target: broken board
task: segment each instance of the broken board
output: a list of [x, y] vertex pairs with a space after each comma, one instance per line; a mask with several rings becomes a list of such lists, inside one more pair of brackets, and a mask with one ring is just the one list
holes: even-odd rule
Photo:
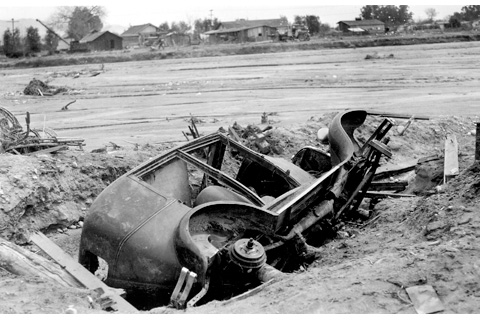
[[429, 314], [439, 312], [444, 310], [443, 304], [439, 298], [433, 287], [429, 285], [421, 285], [409, 287], [405, 289], [411, 300], [418, 314]]
[[76, 261], [42, 233], [40, 232], [36, 232], [31, 235], [30, 240], [55, 261], [83, 285], [87, 288], [94, 290], [100, 288], [109, 295], [110, 299], [116, 303], [111, 306], [111, 308], [123, 313], [139, 312], [138, 310], [114, 291], [119, 289], [111, 288], [108, 286]]
[[445, 141], [444, 174], [444, 183], [446, 183], [459, 174], [458, 151], [458, 143], [455, 135], [451, 134], [447, 134]]

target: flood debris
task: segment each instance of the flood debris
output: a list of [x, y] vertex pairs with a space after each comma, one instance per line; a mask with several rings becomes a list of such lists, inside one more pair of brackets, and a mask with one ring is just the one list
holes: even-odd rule
[[72, 101], [68, 103], [60, 109], [62, 110], [60, 111], [68, 111], [68, 106], [69, 106], [77, 101], [75, 100], [73, 101]]
[[[385, 120], [365, 144], [361, 145], [354, 136], [354, 131], [363, 124], [368, 114], [362, 109], [339, 113], [329, 126], [329, 151], [306, 146], [300, 148], [291, 161], [255, 152], [245, 144], [268, 142], [268, 129], [251, 125], [244, 128], [235, 123], [229, 130], [230, 137], [218, 132], [202, 136], [170, 150], [141, 164], [109, 185], [92, 204], [83, 225], [79, 253], [79, 262], [93, 274], [99, 269], [99, 257], [109, 265], [108, 282], [127, 291], [127, 297], [149, 292], [155, 297], [156, 306], [171, 304], [179, 308], [189, 307], [214, 300], [226, 300], [238, 296], [285, 274], [305, 269], [307, 265], [319, 257], [319, 240], [312, 227], [320, 225], [332, 228], [343, 218], [356, 211], [364, 198], [382, 157], [392, 155], [383, 141], [393, 124], [390, 120]], [[196, 133], [195, 122], [191, 119], [191, 134]], [[163, 229], [161, 234], [154, 231], [159, 225]]]
[[367, 54], [365, 58], [366, 60], [373, 59], [392, 59], [394, 58], [394, 54], [384, 55], [382, 56], [380, 55], [376, 52], [375, 51], [372, 55], [368, 54]]
[[61, 93], [66, 92], [69, 90], [65, 87], [60, 87], [50, 86], [40, 80], [36, 79], [34, 79], [30, 81], [30, 82], [25, 88], [23, 92], [25, 94], [23, 95], [44, 96], [52, 96]]
[[26, 130], [24, 131], [17, 118], [9, 111], [6, 108], [0, 107], [0, 153], [8, 152], [15, 154], [27, 154], [40, 151], [52, 153], [65, 149], [59, 147], [74, 146], [82, 148], [84, 144], [84, 139], [68, 138], [63, 138], [57, 137], [56, 133], [51, 128], [45, 128], [41, 130], [33, 129], [30, 126], [30, 115], [28, 111], [26, 114]]
[[421, 285], [409, 287], [405, 289], [413, 304], [415, 309], [418, 314], [428, 314], [435, 313], [445, 310], [444, 306], [442, 302], [438, 297], [437, 293], [431, 285]]
[[31, 234], [30, 240], [34, 243], [43, 251], [64, 268], [66, 272], [78, 282], [80, 286], [101, 292], [103, 300], [102, 305], [103, 309], [111, 309], [123, 312], [134, 312], [138, 310], [120, 296], [119, 292], [123, 292], [123, 290], [113, 289], [108, 286], [94, 275], [87, 270], [66, 253], [52, 241], [39, 231]]
[[445, 139], [445, 150], [444, 173], [444, 183], [446, 183], [455, 177], [459, 174], [458, 151], [458, 143], [455, 135], [451, 134], [448, 134]]
[[188, 136], [192, 136], [193, 139], [196, 139], [200, 137], [199, 131], [198, 130], [196, 124], [197, 123], [201, 122], [197, 117], [191, 116], [189, 120], [189, 121], [191, 125], [187, 126], [190, 132], [185, 133], [183, 130], [182, 132], [188, 142], [189, 140]]

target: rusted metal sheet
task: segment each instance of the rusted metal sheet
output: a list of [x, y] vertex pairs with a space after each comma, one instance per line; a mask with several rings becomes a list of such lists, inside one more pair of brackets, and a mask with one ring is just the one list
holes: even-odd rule
[[[173, 299], [180, 308], [190, 299], [193, 305], [206, 296], [210, 299], [221, 299], [239, 294], [250, 285], [261, 282], [266, 268], [277, 268], [276, 272], [287, 270], [315, 252], [302, 234], [327, 216], [332, 217], [356, 209], [364, 197], [376, 170], [381, 156], [390, 154], [388, 148], [381, 141], [392, 125], [390, 120], [385, 121], [364, 146], [360, 145], [354, 136], [354, 131], [365, 121], [366, 111], [356, 110], [337, 114], [329, 128], [330, 153], [309, 147], [301, 149], [291, 162], [259, 154], [220, 133], [203, 136], [148, 160], [125, 174], [105, 189], [93, 203], [85, 219], [80, 246], [79, 262], [93, 273], [98, 267], [98, 258], [104, 259], [109, 266], [107, 284], [130, 291], [141, 290], [154, 292], [160, 297], [170, 298], [177, 284], [189, 285], [181, 294], [177, 289]], [[181, 278], [183, 267], [196, 275], [194, 283]], [[236, 166], [223, 169], [224, 161], [236, 162]], [[264, 252], [266, 257], [256, 256], [256, 252]]]

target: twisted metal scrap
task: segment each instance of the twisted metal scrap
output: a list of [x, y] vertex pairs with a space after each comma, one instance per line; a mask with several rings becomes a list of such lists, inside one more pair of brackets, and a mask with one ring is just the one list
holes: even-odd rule
[[6, 109], [0, 106], [0, 140], [1, 146], [3, 150], [7, 149], [10, 146], [17, 143], [26, 138], [22, 133], [23, 129], [16, 117], [12, 113]]

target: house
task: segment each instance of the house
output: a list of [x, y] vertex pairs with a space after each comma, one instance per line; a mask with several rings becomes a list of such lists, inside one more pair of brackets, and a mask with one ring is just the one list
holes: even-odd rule
[[273, 38], [277, 31], [282, 33], [287, 31], [289, 27], [287, 19], [282, 18], [280, 19], [256, 20], [249, 20], [241, 19], [229, 22], [222, 22], [217, 30], [208, 31], [204, 34], [209, 36], [209, 43], [216, 43], [225, 41], [238, 42], [252, 42], [269, 40]]
[[360, 33], [364, 32], [375, 33], [385, 33], [385, 23], [375, 19], [370, 19], [368, 20], [345, 20], [337, 22], [339, 30], [345, 33], [357, 32]]
[[123, 42], [122, 37], [108, 31], [99, 32], [97, 31], [93, 31], [87, 35], [79, 41], [79, 44], [86, 47], [89, 51], [96, 51], [115, 50], [119, 50], [123, 48], [122, 42]]
[[148, 23], [142, 25], [132, 26], [120, 35], [123, 39], [123, 43], [125, 47], [127, 47], [143, 45], [147, 38], [149, 38], [153, 35], [155, 35], [161, 30], [152, 24]]

